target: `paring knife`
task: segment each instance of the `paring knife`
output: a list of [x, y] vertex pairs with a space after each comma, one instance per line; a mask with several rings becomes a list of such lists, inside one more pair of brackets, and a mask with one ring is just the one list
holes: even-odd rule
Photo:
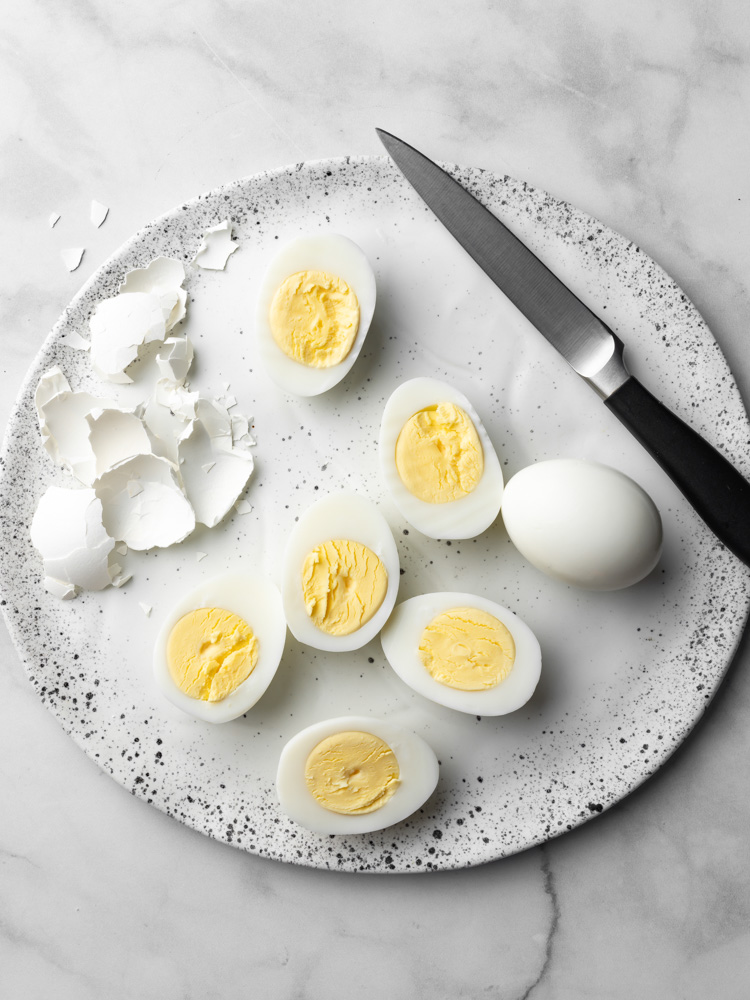
[[654, 397], [628, 372], [623, 359], [623, 342], [566, 287], [514, 234], [451, 176], [411, 146], [387, 132], [377, 128], [379, 138], [402, 173], [443, 224], [503, 292], [602, 398], [605, 404], [655, 458], [712, 531], [741, 560], [750, 566], [750, 485], [723, 456]]

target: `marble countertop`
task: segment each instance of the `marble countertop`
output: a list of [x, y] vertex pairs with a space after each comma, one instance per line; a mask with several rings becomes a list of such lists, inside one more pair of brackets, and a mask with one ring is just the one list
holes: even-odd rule
[[[745, 400], [750, 398], [748, 223], [750, 208], [750, 51], [742, 4], [633, 0], [615, 7], [592, 0], [461, 5], [379, 2], [257, 3], [143, 0], [110, 6], [36, 0], [5, 12], [3, 39], [2, 190], [3, 278], [0, 296], [0, 423], [4, 425], [25, 371], [65, 305], [108, 255], [146, 222], [184, 200], [236, 177], [287, 163], [352, 153], [381, 153], [373, 128], [382, 125], [438, 158], [510, 173], [573, 203], [635, 241], [670, 273], [702, 312], [726, 356]], [[744, 641], [728, 676], [693, 735], [662, 770], [629, 798], [574, 832], [517, 856], [474, 869], [418, 876], [361, 877], [292, 867], [254, 857], [202, 837], [128, 795], [72, 744], [34, 694], [3, 625], [0, 686], [0, 993], [9, 1000], [255, 996], [313, 999], [334, 997], [451, 998], [483, 996], [512, 999], [746, 998], [750, 964], [747, 762], [750, 749], [750, 650]], [[82, 265], [69, 275], [58, 254], [68, 246], [86, 246]], [[91, 198], [110, 206], [109, 218], [98, 231], [87, 220]]]

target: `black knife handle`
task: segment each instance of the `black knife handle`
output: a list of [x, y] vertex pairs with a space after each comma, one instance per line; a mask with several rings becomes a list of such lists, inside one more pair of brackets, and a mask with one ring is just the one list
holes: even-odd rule
[[606, 405], [626, 426], [664, 469], [708, 526], [725, 545], [746, 564], [750, 565], [750, 485], [726, 458], [649, 393], [633, 376], [604, 400]]

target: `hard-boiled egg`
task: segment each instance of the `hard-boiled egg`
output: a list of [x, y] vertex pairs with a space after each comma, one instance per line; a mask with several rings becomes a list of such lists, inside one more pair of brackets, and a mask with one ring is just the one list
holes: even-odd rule
[[399, 585], [400, 568], [397, 548], [388, 524], [373, 503], [363, 496], [352, 493], [340, 493], [323, 497], [304, 512], [290, 534], [284, 558], [282, 593], [285, 614], [290, 629], [299, 641], [323, 650], [346, 651], [360, 648], [380, 631], [394, 605]]
[[233, 572], [208, 580], [180, 599], [164, 620], [155, 644], [153, 664], [157, 684], [168, 700], [188, 714], [207, 722], [221, 723], [231, 721], [248, 711], [262, 696], [274, 677], [282, 655], [286, 636], [286, 628], [280, 594], [272, 582], [261, 575], [244, 572]]
[[361, 834], [383, 829], [405, 819], [422, 806], [435, 789], [438, 778], [438, 762], [432, 749], [419, 737], [390, 722], [370, 717], [347, 716], [328, 720], [313, 725], [294, 736], [282, 751], [277, 774], [277, 791], [282, 810], [295, 822], [314, 832], [324, 834]]
[[313, 396], [330, 389], [348, 373], [360, 353], [373, 316], [376, 296], [375, 276], [364, 252], [347, 237], [333, 233], [299, 238], [282, 248], [271, 261], [262, 281], [257, 301], [256, 328], [259, 352], [269, 375], [278, 386], [294, 395]]
[[521, 470], [508, 482], [503, 503], [503, 519], [511, 541], [529, 562], [551, 577], [585, 589], [609, 591], [630, 586], [645, 577], [657, 564], [662, 548], [662, 525], [659, 513], [651, 498], [637, 483], [619, 471], [601, 464], [575, 459], [558, 459], [538, 463]]
[[460, 592], [429, 593], [407, 600], [396, 607], [381, 634], [383, 651], [390, 664], [403, 681], [420, 694], [443, 706], [474, 715], [498, 716], [517, 710], [531, 698], [539, 679], [541, 670], [541, 655], [539, 643], [529, 627], [515, 613], [485, 598]]
[[393, 393], [386, 404], [382, 418], [379, 443], [381, 472], [394, 502], [402, 514], [417, 530], [431, 538], [458, 539], [475, 537], [488, 528], [498, 516], [503, 496], [503, 475], [495, 450], [478, 415], [467, 398], [452, 386], [430, 378], [417, 378], [401, 384]]

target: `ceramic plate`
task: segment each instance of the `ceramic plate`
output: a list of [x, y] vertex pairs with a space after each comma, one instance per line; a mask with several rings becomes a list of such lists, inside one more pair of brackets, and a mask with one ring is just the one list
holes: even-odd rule
[[[99, 270], [63, 314], [30, 370], [9, 425], [3, 458], [0, 562], [6, 619], [33, 686], [79, 747], [132, 793], [197, 830], [258, 855], [321, 868], [375, 872], [460, 868], [508, 855], [575, 827], [615, 803], [662, 765], [699, 719], [731, 660], [748, 612], [750, 572], [715, 540], [657, 466], [446, 233], [385, 157], [309, 163], [245, 179], [202, 196], [148, 225]], [[192, 386], [219, 394], [228, 381], [241, 411], [255, 418], [257, 468], [246, 494], [252, 513], [232, 513], [217, 529], [202, 529], [178, 547], [124, 557], [133, 580], [124, 587], [62, 603], [42, 591], [40, 563], [27, 531], [38, 499], [49, 483], [76, 485], [52, 464], [41, 447], [31, 399], [40, 374], [57, 362], [74, 387], [105, 391], [90, 375], [87, 355], [66, 343], [71, 332], [87, 334], [87, 320], [95, 303], [115, 293], [126, 272], [163, 253], [189, 262], [206, 228], [230, 217], [239, 247], [223, 272], [190, 271], [188, 333], [197, 348]], [[261, 702], [237, 721], [216, 727], [186, 717], [159, 696], [151, 676], [151, 648], [162, 618], [180, 595], [223, 569], [259, 568], [277, 579], [285, 539], [300, 512], [323, 494], [344, 488], [361, 491], [380, 504], [397, 540], [402, 566], [400, 600], [437, 589], [476, 592], [516, 611], [536, 631], [544, 654], [543, 678], [529, 705], [507, 718], [468, 717], [429, 703], [406, 687], [388, 666], [377, 639], [350, 655], [320, 653], [288, 637], [281, 668]], [[652, 496], [663, 514], [666, 538], [663, 558], [651, 577], [626, 591], [592, 595], [549, 580], [520, 559], [505, 535], [501, 519], [479, 538], [454, 544], [424, 538], [401, 519], [379, 479], [376, 442], [382, 406], [399, 381], [419, 375], [450, 381], [472, 401], [496, 446], [506, 478], [529, 463], [563, 455], [603, 461], [634, 477]], [[638, 247], [566, 204], [506, 177], [455, 167], [456, 176], [513, 227], [626, 342], [631, 366], [641, 380], [748, 474], [746, 413], [718, 345], [684, 294]], [[379, 304], [363, 352], [345, 381], [322, 396], [297, 400], [276, 389], [259, 365], [253, 337], [253, 305], [265, 264], [280, 245], [298, 234], [342, 232], [363, 246], [377, 274]], [[273, 788], [279, 752], [289, 737], [313, 722], [343, 714], [383, 715], [425, 737], [442, 762], [438, 788], [421, 812], [374, 836], [322, 837], [298, 828], [280, 813]], [[138, 602], [155, 608], [147, 619]]]

